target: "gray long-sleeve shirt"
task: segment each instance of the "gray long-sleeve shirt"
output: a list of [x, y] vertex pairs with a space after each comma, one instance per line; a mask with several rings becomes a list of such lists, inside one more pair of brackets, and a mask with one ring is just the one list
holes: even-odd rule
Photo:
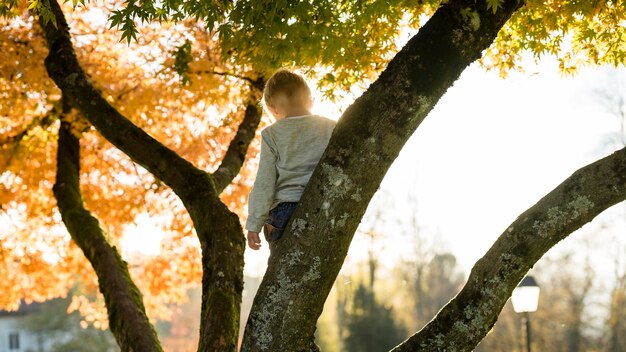
[[248, 231], [259, 232], [268, 219], [269, 211], [279, 203], [284, 202], [298, 202], [303, 191], [328, 144], [331, 135], [336, 123], [335, 121], [316, 115], [303, 115], [305, 116], [288, 117], [280, 120], [261, 131], [262, 140], [260, 160], [257, 175], [249, 199], [248, 217], [245, 227]]

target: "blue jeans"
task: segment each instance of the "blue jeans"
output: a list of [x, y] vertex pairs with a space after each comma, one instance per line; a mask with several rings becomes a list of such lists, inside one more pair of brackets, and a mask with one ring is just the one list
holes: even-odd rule
[[[297, 202], [281, 202], [269, 212], [269, 222], [265, 225], [263, 230], [266, 240], [271, 244], [274, 242], [279, 240], [282, 236], [286, 226], [293, 214], [297, 205]], [[268, 224], [273, 227], [270, 231]]]

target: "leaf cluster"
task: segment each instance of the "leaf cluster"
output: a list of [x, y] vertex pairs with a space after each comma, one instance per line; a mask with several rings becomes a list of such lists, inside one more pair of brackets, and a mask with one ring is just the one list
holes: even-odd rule
[[605, 65], [620, 66], [626, 64], [626, 0], [598, 0], [582, 1], [560, 0], [527, 0], [525, 6], [515, 14], [503, 29], [483, 59], [483, 63], [487, 68], [496, 69], [504, 76], [511, 70], [523, 70], [524, 54], [530, 54], [536, 62], [546, 57], [557, 58], [560, 70], [565, 74], [575, 74], [580, 67], [587, 65]]

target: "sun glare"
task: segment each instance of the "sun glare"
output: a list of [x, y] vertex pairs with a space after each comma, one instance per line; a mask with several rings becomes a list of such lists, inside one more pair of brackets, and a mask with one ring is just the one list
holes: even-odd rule
[[146, 213], [139, 214], [135, 220], [135, 224], [127, 227], [121, 240], [122, 254], [125, 259], [132, 258], [133, 255], [140, 255], [151, 256], [158, 255], [161, 250], [161, 241], [166, 237], [166, 233], [155, 225], [155, 221]]

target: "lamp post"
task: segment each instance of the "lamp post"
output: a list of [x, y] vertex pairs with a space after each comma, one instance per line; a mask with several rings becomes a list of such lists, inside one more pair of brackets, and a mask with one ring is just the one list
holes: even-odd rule
[[540, 289], [535, 280], [532, 276], [526, 276], [513, 291], [512, 296], [512, 303], [515, 312], [522, 314], [522, 327], [526, 342], [526, 351], [531, 352], [531, 330], [529, 313], [537, 311]]

